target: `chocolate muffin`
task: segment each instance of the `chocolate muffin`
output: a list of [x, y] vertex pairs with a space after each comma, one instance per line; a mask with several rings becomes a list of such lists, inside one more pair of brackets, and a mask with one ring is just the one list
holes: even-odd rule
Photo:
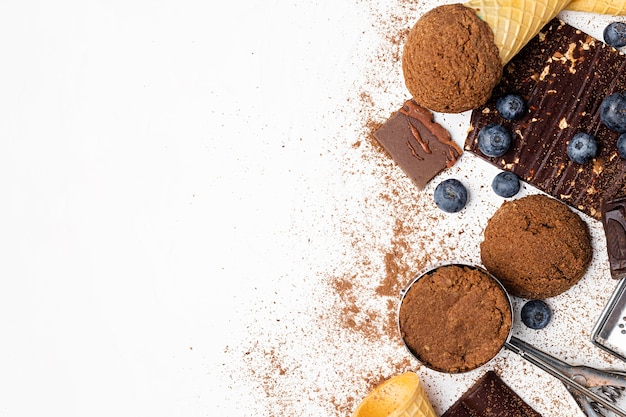
[[464, 265], [453, 264], [439, 267], [425, 274], [414, 282], [403, 297], [399, 313], [399, 323], [401, 335], [408, 349], [417, 359], [430, 368], [444, 372], [453, 373], [469, 371], [486, 363], [498, 353], [508, 336], [512, 322], [511, 309], [508, 297], [497, 281], [482, 269]]
[[586, 223], [565, 204], [543, 194], [537, 194], [504, 203], [488, 221], [480, 247], [482, 263], [503, 284], [510, 294], [521, 297], [542, 299], [558, 295], [569, 289], [579, 281], [585, 272], [592, 258], [592, 250], [590, 236]]
[[479, 18], [474, 10], [460, 4], [452, 4], [437, 7], [424, 14], [416, 23], [409, 34], [403, 50], [402, 65], [406, 86], [416, 102], [420, 105], [434, 111], [450, 113], [457, 113], [476, 108], [486, 102], [502, 74], [502, 65], [491, 28]]

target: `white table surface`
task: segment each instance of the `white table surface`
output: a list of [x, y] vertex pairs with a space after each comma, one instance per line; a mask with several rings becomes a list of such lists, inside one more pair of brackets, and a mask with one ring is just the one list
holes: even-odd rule
[[[396, 338], [373, 338], [340, 325], [347, 302], [332, 287], [342, 277], [356, 286], [352, 294], [365, 310], [380, 313], [372, 320], [375, 329], [390, 325], [382, 318], [396, 297], [376, 297], [375, 289], [386, 275], [385, 256], [391, 256], [407, 279], [419, 265], [455, 259], [479, 262], [477, 246], [487, 219], [501, 203], [488, 187], [495, 170], [468, 153], [436, 180], [454, 176], [469, 185], [470, 202], [461, 214], [443, 216], [431, 202], [433, 184], [420, 192], [369, 138], [369, 122], [381, 123], [407, 99], [397, 55], [405, 32], [421, 14], [443, 1], [357, 0], [207, 2], [203, 1], [0, 1], [0, 193], [0, 277], [0, 416], [132, 416], [347, 416], [376, 381], [413, 368], [418, 372], [437, 411], [442, 412], [487, 369], [496, 369], [505, 381], [544, 415], [582, 415], [561, 384], [507, 351], [479, 370], [454, 376], [427, 371], [408, 356]], [[529, 331], [517, 322], [514, 333], [567, 360], [620, 368], [625, 365], [591, 346], [588, 335], [616, 283], [609, 278], [602, 230], [596, 221], [583, 216], [592, 230], [595, 252], [589, 272], [575, 288], [550, 301], [556, 316], [544, 331]], [[565, 12], [561, 17], [598, 38], [611, 17]], [[461, 145], [470, 120], [467, 114], [435, 116]], [[519, 196], [537, 191], [527, 185]]]

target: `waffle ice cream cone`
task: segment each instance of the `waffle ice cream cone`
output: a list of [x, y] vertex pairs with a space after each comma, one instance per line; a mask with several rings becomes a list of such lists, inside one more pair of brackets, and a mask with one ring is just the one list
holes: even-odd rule
[[572, 0], [567, 6], [568, 10], [594, 13], [618, 16], [622, 16], [626, 15], [626, 0]]
[[500, 52], [500, 57], [504, 66], [514, 56], [553, 18], [570, 3], [570, 0], [470, 0], [465, 6], [474, 9], [478, 16], [490, 26], [494, 34], [494, 41]]
[[432, 406], [427, 397], [419, 379], [418, 375], [412, 372], [408, 372], [394, 376], [379, 385], [364, 398], [351, 417], [437, 417]]

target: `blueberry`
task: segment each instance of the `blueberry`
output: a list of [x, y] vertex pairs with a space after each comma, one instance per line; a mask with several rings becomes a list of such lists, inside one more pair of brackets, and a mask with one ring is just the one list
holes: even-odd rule
[[594, 137], [584, 132], [579, 132], [573, 136], [568, 145], [567, 152], [570, 159], [575, 162], [581, 164], [587, 163], [597, 155], [598, 148], [597, 143]]
[[478, 135], [478, 147], [483, 154], [489, 157], [498, 157], [504, 155], [510, 147], [512, 140], [511, 134], [508, 129], [501, 125], [497, 124], [489, 124], [481, 129]]
[[626, 159], [626, 133], [622, 133], [619, 137], [617, 141], [617, 150], [620, 157]]
[[600, 117], [602, 122], [610, 129], [617, 132], [622, 133], [626, 132], [626, 92], [617, 92], [606, 97], [603, 101], [600, 107]]
[[446, 179], [437, 185], [434, 192], [434, 202], [443, 212], [452, 213], [458, 212], [464, 208], [467, 202], [468, 195], [466, 187], [457, 179]]
[[603, 37], [605, 42], [610, 46], [617, 48], [621, 47], [626, 46], [626, 23], [622, 22], [613, 22], [606, 26], [603, 32]]
[[505, 171], [501, 172], [495, 176], [492, 182], [492, 187], [495, 193], [499, 196], [506, 198], [512, 197], [518, 193], [520, 189], [520, 183], [519, 178], [515, 173]]
[[520, 118], [524, 114], [526, 110], [526, 104], [523, 98], [516, 94], [507, 94], [499, 98], [496, 103], [496, 107], [500, 115], [504, 118], [508, 120], [512, 120]]
[[530, 300], [524, 304], [521, 310], [521, 318], [523, 323], [528, 327], [532, 329], [542, 329], [549, 323], [552, 314], [548, 305], [543, 300]]

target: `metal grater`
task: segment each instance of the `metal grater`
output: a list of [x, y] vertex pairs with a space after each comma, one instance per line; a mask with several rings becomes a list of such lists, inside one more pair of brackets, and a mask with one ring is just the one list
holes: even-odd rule
[[623, 278], [618, 284], [602, 313], [592, 332], [591, 339], [594, 344], [599, 347], [619, 358], [626, 361], [626, 278]]

